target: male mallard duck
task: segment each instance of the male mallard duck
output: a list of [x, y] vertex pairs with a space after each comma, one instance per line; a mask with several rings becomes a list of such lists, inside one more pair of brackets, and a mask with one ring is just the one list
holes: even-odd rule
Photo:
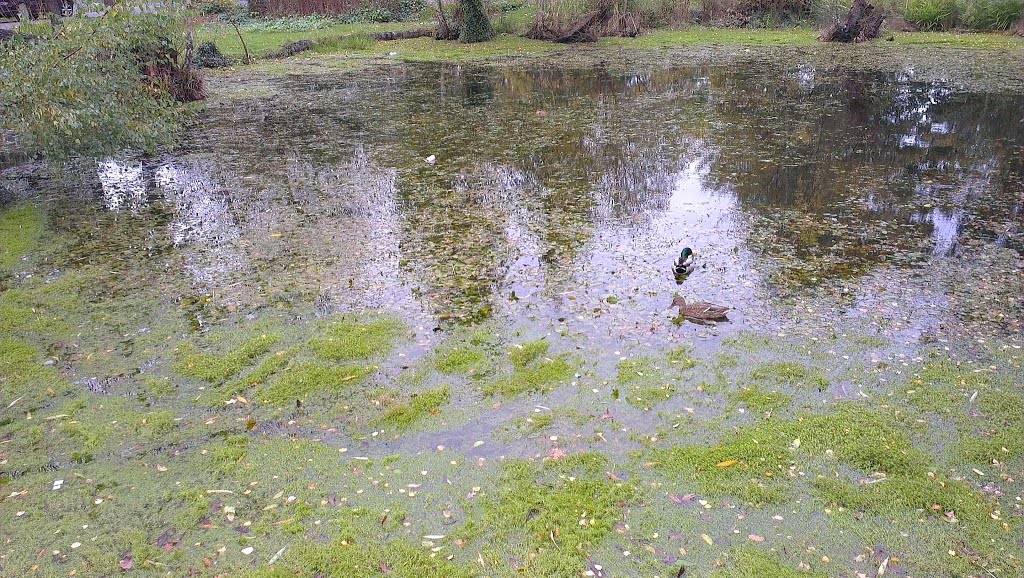
[[686, 276], [693, 272], [696, 266], [695, 259], [696, 254], [690, 247], [685, 247], [677, 258], [673, 261], [673, 269], [674, 273], [677, 277]]
[[728, 321], [727, 313], [731, 308], [704, 302], [693, 302], [687, 303], [683, 297], [679, 296], [675, 296], [670, 307], [678, 307], [679, 317], [697, 323], [703, 323], [707, 321]]

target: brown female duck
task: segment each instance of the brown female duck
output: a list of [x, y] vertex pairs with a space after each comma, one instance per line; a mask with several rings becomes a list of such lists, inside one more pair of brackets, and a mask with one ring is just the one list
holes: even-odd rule
[[700, 301], [687, 302], [683, 297], [677, 295], [674, 298], [670, 307], [674, 307], [678, 308], [679, 316], [687, 320], [698, 323], [703, 323], [709, 321], [728, 321], [727, 313], [731, 308]]

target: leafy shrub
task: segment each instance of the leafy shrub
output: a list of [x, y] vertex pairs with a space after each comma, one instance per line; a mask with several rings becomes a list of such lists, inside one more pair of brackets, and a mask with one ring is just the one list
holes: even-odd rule
[[495, 19], [492, 25], [493, 30], [496, 35], [507, 34], [515, 34], [515, 25], [512, 19], [504, 14]]
[[625, 9], [637, 13], [643, 25], [650, 26], [676, 25], [688, 22], [692, 18], [689, 0], [635, 0], [625, 4]]
[[1024, 7], [1024, 0], [969, 0], [963, 8], [963, 22], [972, 29], [979, 30], [1006, 30], [1012, 27], [1022, 16], [1022, 7]]
[[503, 14], [512, 12], [524, 6], [524, 3], [520, 0], [493, 0], [487, 3], [487, 10]]
[[248, 20], [242, 25], [242, 29], [249, 32], [302, 32], [330, 28], [338, 23], [335, 19], [317, 15], [297, 16], [272, 19], [254, 19]]
[[383, 23], [395, 21], [399, 19], [392, 11], [386, 8], [378, 6], [363, 5], [359, 8], [339, 18], [342, 23]]
[[239, 7], [237, 0], [202, 0], [196, 3], [195, 8], [199, 13], [204, 15], [229, 14], [238, 11]]
[[907, 20], [923, 30], [944, 30], [952, 28], [956, 24], [957, 8], [954, 0], [910, 0], [907, 5], [905, 16]]

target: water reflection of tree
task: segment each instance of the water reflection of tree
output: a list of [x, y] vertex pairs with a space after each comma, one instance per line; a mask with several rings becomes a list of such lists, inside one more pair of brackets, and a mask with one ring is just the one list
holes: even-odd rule
[[402, 144], [386, 162], [407, 166], [410, 150], [419, 156], [437, 155], [438, 165], [420, 164], [403, 172], [399, 186], [404, 220], [402, 251], [410, 270], [421, 278], [439, 309], [470, 318], [488, 314], [509, 266], [527, 249], [510, 231], [509, 222], [519, 216], [530, 235], [528, 250], [535, 250], [548, 288], [564, 287], [575, 275], [598, 220], [634, 215], [668, 206], [674, 172], [687, 163], [692, 142], [678, 132], [687, 122], [656, 113], [660, 104], [681, 94], [692, 99], [692, 91], [679, 91], [694, 81], [665, 71], [655, 75], [612, 75], [589, 71], [527, 69], [485, 73], [443, 68], [436, 70], [438, 91], [422, 96], [415, 90], [388, 105], [365, 112], [401, 125]]
[[[795, 280], [857, 275], [874, 262], [926, 257], [938, 244], [955, 248], [954, 237], [991, 225], [985, 215], [1008, 215], [1006, 188], [1019, 180], [1020, 168], [1010, 168], [1020, 129], [1013, 98], [962, 96], [938, 86], [919, 85], [897, 76], [800, 68], [790, 75], [779, 69], [667, 68], [625, 75], [587, 69], [417, 67], [392, 69], [386, 75], [286, 80], [288, 98], [264, 99], [211, 120], [214, 148], [227, 151], [217, 163], [272, 190], [282, 187], [281, 161], [297, 150], [313, 175], [295, 174], [295, 183], [348, 171], [352, 153], [365, 143], [377, 166], [394, 170], [394, 232], [403, 278], [413, 279], [432, 311], [471, 319], [489, 314], [501, 296], [509, 267], [522, 255], [536, 259], [547, 287], [558, 289], [573, 281], [597, 229], [619, 220], [640, 224], [666, 208], [672, 193], [673, 175], [685, 166], [700, 165], [709, 189], [732, 190], [753, 223], [751, 245], [759, 253], [788, 252], [786, 266], [768, 265]], [[328, 205], [293, 190], [286, 203], [323, 211], [340, 209], [359, 192], [344, 186]], [[361, 227], [339, 214], [336, 227]], [[283, 201], [270, 199], [267, 212]], [[423, 162], [435, 154], [437, 165]]]
[[[776, 264], [781, 281], [810, 282], [820, 278], [857, 276], [874, 263], [913, 260], [933, 253], [931, 249], [955, 250], [955, 238], [966, 225], [986, 222], [989, 217], [1004, 214], [1005, 190], [991, 182], [989, 175], [1010, 162], [1006, 144], [1019, 139], [1019, 105], [1014, 99], [994, 96], [959, 95], [944, 87], [911, 83], [896, 76], [875, 73], [819, 74], [811, 84], [798, 75], [785, 78], [769, 75], [746, 78], [723, 72], [712, 76], [712, 92], [716, 103], [718, 156], [708, 180], [711, 187], [729, 186], [753, 218], [753, 246], [786, 262]], [[942, 213], [920, 205], [944, 206]]]

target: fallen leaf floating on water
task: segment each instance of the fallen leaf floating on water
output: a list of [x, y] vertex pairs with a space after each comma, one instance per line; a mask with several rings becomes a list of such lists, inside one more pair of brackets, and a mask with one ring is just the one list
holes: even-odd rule
[[568, 454], [560, 448], [555, 447], [548, 453], [548, 458], [554, 461], [556, 461], [566, 456]]
[[688, 494], [681, 496], [671, 493], [667, 493], [669, 499], [675, 503], [681, 505], [685, 504], [691, 501], [696, 497], [695, 494]]

